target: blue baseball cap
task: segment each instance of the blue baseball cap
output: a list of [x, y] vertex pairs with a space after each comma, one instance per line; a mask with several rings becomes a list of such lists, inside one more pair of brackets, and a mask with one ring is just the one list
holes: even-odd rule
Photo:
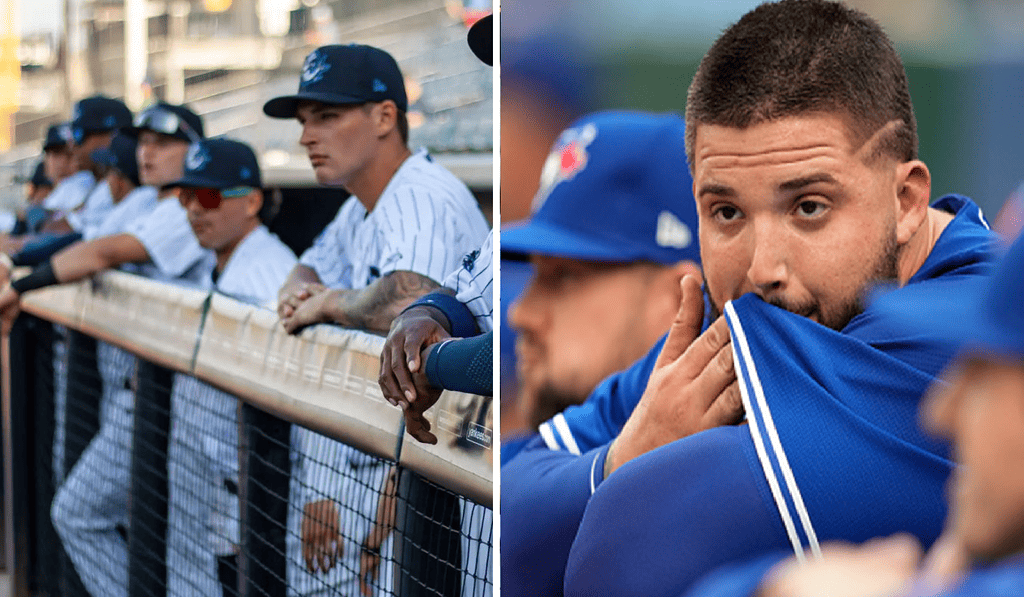
[[200, 140], [190, 146], [184, 161], [184, 172], [182, 178], [162, 186], [163, 189], [174, 187], [186, 187], [224, 189], [239, 187], [262, 188], [260, 169], [256, 156], [250, 146], [242, 142], [221, 137]]
[[93, 151], [91, 155], [93, 161], [115, 169], [132, 181], [135, 186], [141, 186], [137, 160], [137, 140], [120, 132], [112, 138], [110, 146]]
[[67, 146], [71, 140], [72, 136], [69, 124], [65, 122], [49, 126], [44, 140], [43, 151], [48, 151], [55, 148]]
[[502, 251], [612, 262], [649, 261], [666, 264], [686, 260], [700, 263], [697, 233], [697, 213], [684, 145], [684, 121], [676, 115], [613, 111], [585, 116], [564, 131], [554, 145], [544, 165], [540, 188], [533, 202], [533, 214], [528, 222], [503, 229], [501, 233]]
[[1016, 240], [1002, 259], [997, 263], [991, 276], [965, 280], [953, 278], [945, 284], [937, 283], [912, 285], [887, 293], [876, 295], [873, 301], [874, 308], [896, 315], [914, 329], [927, 329], [930, 334], [937, 334], [960, 345], [964, 352], [1024, 357], [1024, 248], [1024, 235]]
[[97, 95], [79, 100], [74, 106], [70, 126], [73, 142], [80, 143], [90, 133], [111, 131], [132, 125], [132, 116], [130, 111], [122, 101], [101, 95]]
[[407, 99], [403, 76], [394, 58], [384, 50], [366, 45], [325, 45], [311, 52], [304, 61], [297, 94], [273, 98], [264, 104], [263, 112], [272, 118], [295, 118], [300, 100], [311, 100], [329, 104], [357, 104], [392, 100], [401, 111], [407, 111]]

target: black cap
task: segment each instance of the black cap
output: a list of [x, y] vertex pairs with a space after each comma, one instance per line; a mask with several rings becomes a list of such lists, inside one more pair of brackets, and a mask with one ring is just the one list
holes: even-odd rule
[[467, 41], [469, 46], [478, 59], [491, 67], [493, 64], [493, 56], [494, 52], [493, 43], [493, 15], [487, 15], [476, 22], [469, 30], [467, 36]]
[[79, 100], [74, 106], [70, 125], [73, 142], [79, 143], [90, 133], [111, 131], [124, 127], [130, 126], [132, 122], [132, 116], [130, 111], [123, 102], [101, 95], [97, 95]]
[[29, 181], [32, 184], [37, 187], [44, 186], [54, 187], [53, 182], [46, 176], [45, 172], [44, 163], [40, 162], [35, 169], [33, 175]]
[[137, 144], [136, 139], [120, 133], [114, 136], [109, 147], [96, 150], [91, 155], [94, 162], [108, 166], [117, 170], [133, 182], [137, 186], [141, 185], [136, 154]]
[[184, 173], [181, 179], [161, 186], [165, 189], [172, 187], [193, 187], [223, 189], [243, 186], [257, 188], [262, 186], [259, 164], [253, 150], [245, 143], [225, 138], [202, 139], [191, 145], [186, 155], [184, 163]]
[[301, 74], [298, 94], [270, 99], [262, 109], [268, 116], [276, 118], [295, 118], [299, 100], [311, 100], [329, 104], [357, 104], [392, 100], [401, 111], [407, 111], [407, 98], [402, 74], [393, 57], [385, 51], [371, 46], [353, 44], [324, 46], [315, 50], [306, 57]]
[[139, 113], [135, 118], [131, 126], [125, 127], [121, 132], [136, 139], [142, 131], [149, 130], [183, 140], [190, 143], [205, 137], [202, 119], [189, 108], [183, 105], [172, 105], [163, 102], [159, 102]]
[[43, 152], [53, 149], [66, 146], [71, 141], [71, 132], [69, 123], [65, 122], [49, 126], [44, 143]]

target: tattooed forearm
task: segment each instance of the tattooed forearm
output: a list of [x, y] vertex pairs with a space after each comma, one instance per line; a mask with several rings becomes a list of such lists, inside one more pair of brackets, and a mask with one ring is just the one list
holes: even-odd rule
[[441, 288], [439, 284], [431, 279], [411, 271], [396, 271], [382, 277], [362, 290], [334, 291], [335, 295], [331, 310], [331, 319], [340, 325], [385, 333], [389, 330], [392, 320], [415, 299], [427, 293]]

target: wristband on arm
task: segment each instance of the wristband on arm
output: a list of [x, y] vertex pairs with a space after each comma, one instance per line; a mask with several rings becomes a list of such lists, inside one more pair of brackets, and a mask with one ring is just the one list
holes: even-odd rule
[[52, 262], [48, 262], [37, 267], [29, 274], [11, 283], [11, 287], [20, 294], [36, 289], [59, 284], [52, 266]]
[[402, 313], [418, 306], [424, 305], [432, 307], [440, 311], [447, 319], [450, 334], [455, 337], [470, 337], [480, 334], [475, 318], [466, 306], [455, 298], [447, 294], [441, 293], [428, 293], [415, 301], [405, 308]]

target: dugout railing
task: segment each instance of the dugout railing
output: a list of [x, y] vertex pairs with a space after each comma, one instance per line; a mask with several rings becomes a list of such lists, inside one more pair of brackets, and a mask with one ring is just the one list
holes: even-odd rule
[[[201, 554], [208, 544], [203, 534], [212, 526], [228, 528], [214, 564], [223, 595], [371, 594], [376, 595], [492, 595], [492, 399], [447, 392], [427, 415], [440, 442], [432, 447], [407, 437], [399, 410], [384, 401], [376, 382], [383, 337], [321, 324], [288, 336], [273, 310], [215, 293], [163, 284], [121, 272], [109, 272], [83, 282], [34, 291], [22, 297], [23, 312], [3, 347], [3, 433], [7, 563], [14, 595], [88, 595], [53, 525], [50, 512], [55, 493], [82, 457], [104, 421], [104, 343], [121, 348], [138, 357], [130, 380], [120, 389], [134, 394], [129, 458], [104, 464], [130, 472], [130, 492], [124, 519], [116, 528], [127, 547], [127, 595], [201, 594], [180, 577], [207, 560], [175, 547], [188, 540]], [[302, 574], [302, 526], [309, 504], [323, 499], [334, 503], [342, 555], [337, 553], [332, 573]], [[207, 465], [182, 466], [181, 445], [223, 446], [225, 423], [237, 428], [237, 472], [224, 477], [228, 505], [189, 480]], [[227, 415], [204, 403], [204, 394], [185, 391], [188, 377], [223, 391], [234, 400]], [[351, 579], [366, 563], [378, 575], [362, 590]], [[197, 431], [187, 433], [182, 410], [210, 408], [195, 417]], [[374, 533], [382, 550], [362, 548]], [[327, 471], [318, 478], [294, 469]], [[105, 554], [97, 549], [96, 566], [103, 567]], [[187, 518], [202, 511], [201, 521]]]

